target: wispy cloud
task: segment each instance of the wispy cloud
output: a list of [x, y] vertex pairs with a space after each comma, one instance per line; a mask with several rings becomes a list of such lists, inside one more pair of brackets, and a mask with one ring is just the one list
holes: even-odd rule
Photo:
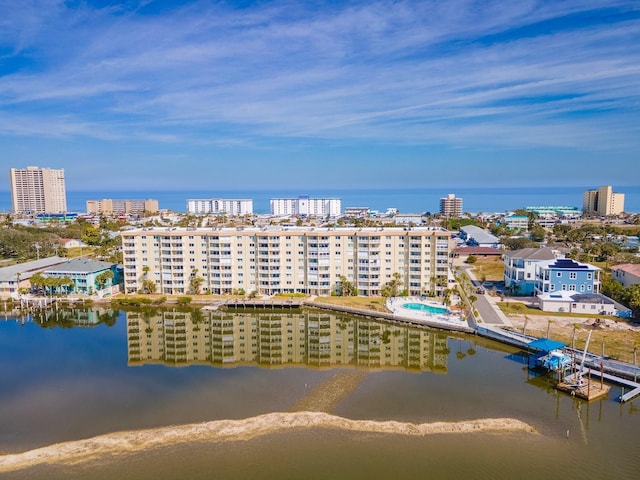
[[615, 141], [618, 146], [640, 145], [640, 123], [629, 121], [640, 114], [640, 12], [636, 1], [610, 1], [604, 9], [598, 1], [393, 1], [339, 3], [273, 2], [250, 7], [194, 2], [166, 10], [154, 10], [154, 2], [130, 2], [111, 8], [92, 7], [92, 2], [30, 1], [0, 1], [0, 73], [0, 135], [81, 136], [102, 138], [134, 138], [151, 142], [251, 143], [259, 145], [266, 139], [320, 139], [340, 142], [365, 141], [399, 144], [494, 145], [503, 147], [522, 145], [592, 148]]

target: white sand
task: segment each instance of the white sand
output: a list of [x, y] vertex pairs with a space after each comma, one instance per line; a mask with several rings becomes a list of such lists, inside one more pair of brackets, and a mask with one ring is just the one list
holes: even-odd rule
[[272, 433], [295, 429], [323, 428], [348, 431], [400, 435], [421, 436], [443, 433], [498, 432], [500, 433], [537, 433], [533, 427], [519, 420], [507, 418], [483, 419], [458, 422], [443, 422], [416, 424], [391, 421], [350, 420], [324, 413], [312, 412], [302, 412], [280, 413], [275, 412], [241, 420], [224, 420], [202, 423], [134, 431], [116, 432], [88, 439], [55, 444], [21, 453], [0, 456], [0, 473], [19, 470], [43, 464], [75, 464], [109, 456], [124, 455], [154, 448], [196, 441], [241, 441]]

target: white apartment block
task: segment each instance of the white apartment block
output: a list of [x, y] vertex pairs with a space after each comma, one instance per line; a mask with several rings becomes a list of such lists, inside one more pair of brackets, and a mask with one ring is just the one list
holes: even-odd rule
[[126, 214], [135, 213], [137, 214], [146, 212], [151, 213], [155, 213], [159, 211], [158, 201], [153, 199], [139, 200], [101, 199], [103, 200], [86, 200], [86, 212], [92, 214]]
[[300, 196], [297, 198], [278, 198], [270, 199], [270, 207], [271, 215], [278, 216], [287, 216], [294, 215], [318, 217], [324, 217], [328, 216], [335, 218], [341, 216], [341, 199], [330, 199], [310, 198], [307, 196]]
[[448, 194], [447, 197], [440, 198], [440, 214], [446, 217], [458, 217], [462, 216], [463, 208], [463, 203], [462, 198], [455, 197], [455, 194]]
[[583, 213], [586, 215], [597, 215], [601, 216], [614, 215], [618, 215], [624, 212], [624, 194], [618, 193], [614, 193], [611, 186], [601, 186], [596, 190], [585, 190], [583, 197]]
[[41, 168], [30, 166], [25, 169], [10, 168], [10, 173], [13, 213], [27, 212], [40, 213], [66, 213], [67, 209], [64, 170], [58, 169]]
[[156, 286], [156, 292], [164, 294], [189, 294], [189, 279], [194, 274], [204, 278], [200, 291], [215, 294], [229, 294], [241, 290], [266, 295], [295, 292], [319, 295], [329, 295], [339, 289], [342, 276], [357, 287], [359, 295], [377, 296], [385, 284], [392, 280], [395, 273], [400, 274], [401, 284], [399, 291], [406, 290], [412, 295], [423, 295], [432, 292], [438, 293], [447, 288], [449, 256], [452, 244], [450, 232], [440, 228], [429, 227], [411, 228], [334, 228], [288, 227], [240, 228], [148, 228], [122, 232], [124, 260], [125, 292], [132, 293], [139, 291], [145, 280], [152, 280]]
[[253, 200], [249, 199], [189, 199], [187, 202], [187, 213], [192, 214], [225, 214], [234, 216], [251, 215], [253, 214]]

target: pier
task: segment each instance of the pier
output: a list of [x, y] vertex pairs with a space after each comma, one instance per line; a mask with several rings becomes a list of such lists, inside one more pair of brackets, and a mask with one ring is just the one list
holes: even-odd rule
[[[591, 368], [583, 368], [583, 375], [595, 376], [612, 383], [617, 384], [631, 389], [627, 393], [623, 393], [618, 399], [621, 403], [631, 400], [640, 394], [640, 383], [614, 375]], [[571, 375], [567, 377], [567, 381], [574, 382], [576, 379], [576, 375]]]

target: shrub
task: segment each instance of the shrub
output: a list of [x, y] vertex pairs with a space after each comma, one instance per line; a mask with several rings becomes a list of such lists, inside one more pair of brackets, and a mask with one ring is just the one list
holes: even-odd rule
[[472, 264], [476, 263], [477, 259], [478, 258], [474, 255], [469, 255], [465, 263]]
[[177, 298], [177, 305], [184, 306], [190, 304], [192, 300], [192, 297], [188, 296], [182, 296]]

